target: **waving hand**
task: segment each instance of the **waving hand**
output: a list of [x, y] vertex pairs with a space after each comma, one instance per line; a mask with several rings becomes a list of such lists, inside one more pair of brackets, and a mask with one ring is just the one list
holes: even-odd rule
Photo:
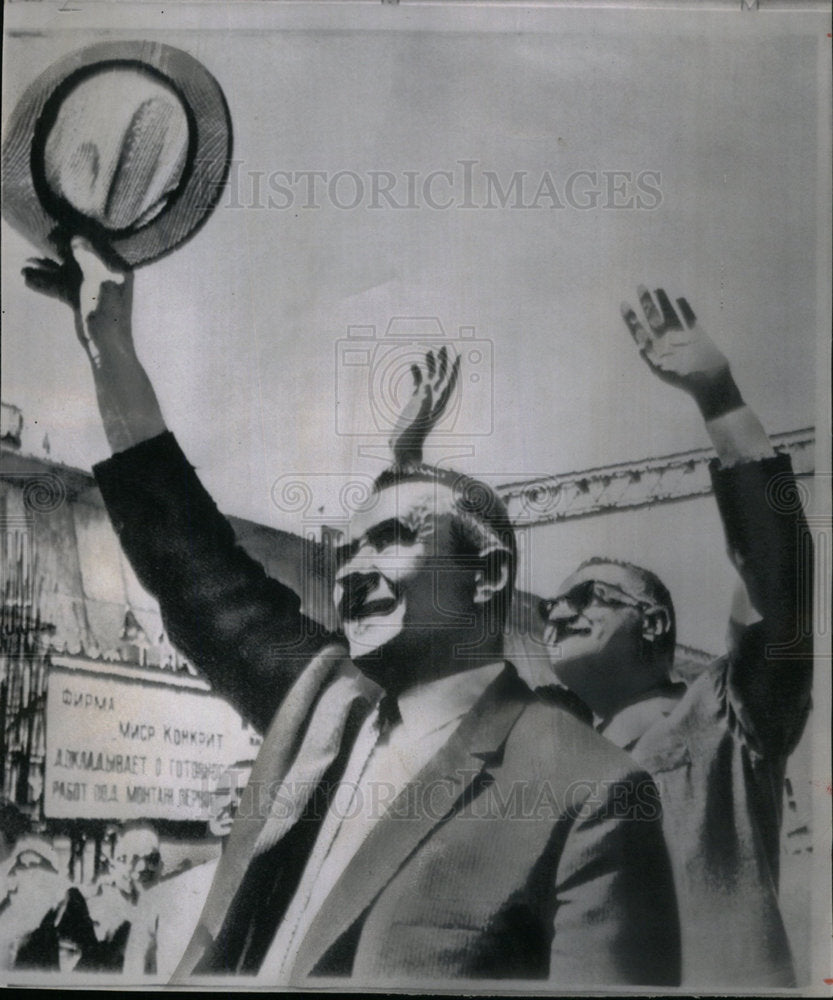
[[434, 351], [428, 350], [423, 363], [411, 365], [414, 389], [396, 423], [389, 441], [395, 465], [417, 464], [422, 461], [422, 450], [425, 439], [443, 416], [457, 382], [460, 364], [459, 355], [451, 361], [446, 347], [442, 345], [435, 358]]

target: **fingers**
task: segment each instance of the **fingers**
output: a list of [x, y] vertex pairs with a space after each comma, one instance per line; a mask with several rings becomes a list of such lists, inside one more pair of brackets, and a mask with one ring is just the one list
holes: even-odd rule
[[459, 373], [461, 361], [461, 356], [457, 355], [451, 367], [447, 383], [440, 394], [437, 404], [438, 413], [443, 411], [455, 388]]
[[110, 280], [120, 285], [129, 273], [113, 267], [100, 255], [89, 241], [83, 237], [75, 236], [70, 242], [71, 254], [85, 279], [93, 279], [99, 282]]
[[99, 285], [107, 281], [120, 285], [130, 285], [133, 276], [129, 269], [119, 269], [119, 265], [113, 266], [102, 258], [89, 241], [76, 235], [70, 241], [68, 246], [64, 246], [63, 261], [58, 261], [48, 258], [30, 258], [22, 272], [27, 287], [55, 298], [77, 308], [83, 283], [92, 281]]
[[410, 367], [414, 375], [415, 387], [419, 387], [425, 377], [426, 382], [430, 382], [433, 389], [442, 389], [447, 380], [451, 382], [452, 388], [459, 371], [460, 357], [456, 357], [450, 368], [449, 361], [450, 352], [444, 344], [435, 355], [434, 350], [428, 350], [425, 354], [424, 364], [414, 364]]
[[655, 293], [662, 312], [664, 330], [669, 330], [682, 329], [682, 324], [664, 289], [658, 288]]
[[637, 290], [639, 301], [648, 324], [654, 332], [661, 332], [664, 326], [664, 322], [662, 316], [655, 303], [648, 289], [644, 286], [640, 285]]
[[[653, 297], [646, 286], [642, 285], [637, 288], [639, 300], [646, 319], [653, 333], [659, 335], [671, 330], [679, 330], [685, 327], [692, 328], [696, 322], [695, 314], [685, 298], [676, 299], [679, 314], [663, 288], [657, 288]], [[633, 322], [639, 322], [634, 313], [632, 320], [625, 316], [625, 306], [622, 305], [622, 314], [635, 337]]]
[[440, 349], [438, 356], [439, 365], [438, 380], [441, 382], [445, 377], [447, 369], [447, 364], [448, 358], [447, 349], [444, 344]]
[[435, 383], [435, 388], [440, 389], [441, 393], [443, 399], [447, 398], [456, 383], [460, 365], [460, 356], [456, 355], [449, 369], [449, 352], [445, 345], [440, 350], [438, 357], [439, 363], [439, 369], [438, 376]]
[[644, 351], [649, 346], [650, 338], [647, 332], [642, 324], [633, 308], [627, 303], [623, 302], [620, 307], [622, 317], [640, 351]]
[[677, 298], [677, 304], [681, 315], [686, 325], [690, 328], [696, 324], [696, 316], [685, 298]]
[[62, 264], [48, 258], [29, 258], [29, 265], [21, 270], [26, 285], [33, 290], [57, 299], [74, 307], [77, 303], [81, 276], [79, 269], [72, 259]]
[[42, 270], [49, 271], [60, 271], [62, 266], [59, 262], [49, 258], [31, 257], [27, 259], [27, 263]]
[[26, 286], [36, 291], [49, 295], [60, 297], [61, 291], [61, 285], [60, 278], [51, 269], [31, 266], [22, 268], [22, 273]]
[[461, 365], [461, 357], [458, 353], [453, 363], [449, 381], [448, 389], [449, 393], [453, 390], [457, 382]]

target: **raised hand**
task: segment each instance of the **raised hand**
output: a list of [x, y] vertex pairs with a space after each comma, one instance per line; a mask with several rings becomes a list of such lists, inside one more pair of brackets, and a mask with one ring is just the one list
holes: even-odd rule
[[422, 450], [425, 439], [442, 417], [453, 392], [459, 374], [460, 360], [459, 354], [450, 364], [448, 348], [442, 346], [435, 357], [434, 352], [429, 350], [426, 354], [424, 362], [410, 366], [414, 382], [414, 390], [397, 421], [389, 441], [395, 464], [401, 466], [420, 463], [422, 459]]
[[129, 271], [120, 271], [108, 265], [83, 238], [75, 237], [62, 263], [47, 259], [34, 259], [22, 270], [27, 287], [65, 302], [73, 309], [76, 333], [92, 365], [98, 403], [106, 435], [113, 451], [120, 451], [163, 432], [165, 425], [154, 390], [136, 354], [132, 336], [133, 274]]
[[117, 365], [133, 358], [131, 327], [133, 276], [131, 271], [119, 271], [111, 267], [97, 254], [86, 240], [76, 236], [71, 242], [71, 249], [62, 263], [45, 258], [32, 258], [22, 272], [28, 287], [64, 302], [73, 309], [77, 334], [95, 369], [107, 364]]
[[637, 291], [645, 323], [628, 303], [622, 303], [621, 314], [647, 365], [660, 379], [685, 391], [695, 399], [707, 421], [738, 407], [743, 403], [732, 376], [727, 358], [700, 326], [686, 298], [677, 299], [678, 313], [662, 288], [656, 290], [653, 296], [645, 286], [640, 286]]
[[63, 302], [74, 309], [78, 308], [80, 287], [83, 279], [81, 270], [73, 256], [69, 255], [63, 264], [49, 258], [30, 258], [28, 262], [29, 266], [23, 268], [22, 273], [28, 287]]

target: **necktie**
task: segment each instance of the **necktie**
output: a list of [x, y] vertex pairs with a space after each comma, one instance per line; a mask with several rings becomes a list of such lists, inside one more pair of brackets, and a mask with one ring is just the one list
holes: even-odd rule
[[[366, 806], [361, 800], [360, 786], [366, 769], [375, 749], [384, 743], [391, 729], [401, 718], [395, 696], [384, 695], [378, 705], [374, 717], [367, 720], [359, 732], [342, 779], [342, 789], [347, 795], [341, 796], [324, 818], [297, 889], [259, 970], [259, 975], [267, 981], [282, 982], [287, 980], [304, 936], [324, 900], [362, 841], [367, 828], [361, 823], [361, 812]], [[354, 799], [359, 795], [359, 812], [354, 812]]]
[[337, 787], [357, 732], [368, 713], [373, 698], [364, 678], [341, 676], [326, 689], [313, 709], [298, 750], [279, 786], [268, 784], [274, 796], [251, 853], [247, 868], [226, 910], [222, 925], [210, 947], [206, 948], [193, 969], [196, 974], [253, 973], [257, 971], [297, 890], [304, 864], [316, 839], [331, 796]]
[[352, 677], [341, 677], [324, 692], [316, 708], [296, 757], [274, 797], [269, 814], [255, 844], [253, 856], [256, 857], [271, 849], [298, 820], [326, 770], [336, 757], [342, 743], [348, 713], [356, 700], [365, 697], [362, 682]]
[[386, 692], [382, 697], [378, 705], [376, 724], [380, 735], [384, 735], [397, 724], [402, 721], [401, 715], [396, 697]]

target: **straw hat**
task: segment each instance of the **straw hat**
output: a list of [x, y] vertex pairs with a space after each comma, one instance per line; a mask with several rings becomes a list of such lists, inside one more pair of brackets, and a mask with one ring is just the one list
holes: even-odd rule
[[158, 258], [181, 244], [204, 222], [217, 203], [228, 174], [232, 143], [231, 121], [224, 96], [215, 79], [193, 57], [173, 47], [144, 40], [96, 43], [53, 64], [27, 89], [10, 118], [2, 151], [4, 186], [3, 213], [8, 222], [47, 254], [62, 253], [72, 235], [83, 235], [122, 266], [134, 267]]

